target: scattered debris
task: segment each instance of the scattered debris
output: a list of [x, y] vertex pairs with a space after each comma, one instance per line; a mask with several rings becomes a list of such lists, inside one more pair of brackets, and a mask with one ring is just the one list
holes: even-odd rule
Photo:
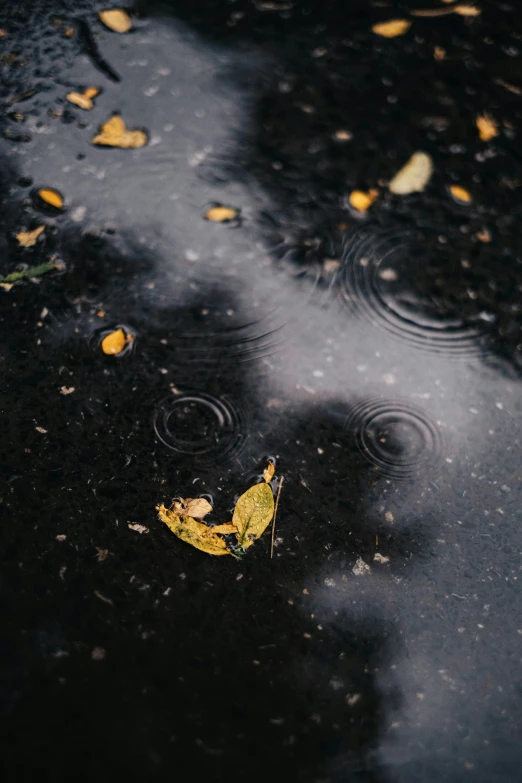
[[47, 434], [48, 430], [47, 430], [40, 426], [36, 426], [35, 429], [37, 431], [42, 434]]
[[366, 192], [358, 190], [352, 191], [349, 198], [349, 203], [351, 207], [360, 212], [365, 212], [375, 201], [378, 197], [379, 193], [378, 189], [371, 189]]
[[496, 84], [503, 87], [514, 94], [518, 95], [522, 95], [522, 89], [516, 85], [509, 83], [502, 79], [499, 78], [494, 80]]
[[129, 529], [141, 534], [149, 533], [149, 528], [143, 525], [136, 523], [132, 523], [128, 522], [127, 524]]
[[61, 268], [61, 266], [52, 261], [49, 261], [33, 267], [11, 273], [0, 279], [0, 284], [7, 290], [7, 285], [14, 283], [20, 280], [41, 276], [47, 273]]
[[456, 185], [449, 186], [449, 190], [454, 199], [458, 202], [462, 204], [469, 204], [472, 202], [472, 198], [471, 194], [467, 190], [460, 186]]
[[428, 183], [433, 173], [433, 163], [431, 158], [427, 153], [421, 152], [416, 152], [391, 180], [388, 187], [391, 192], [398, 195], [405, 195], [416, 192], [422, 192]]
[[110, 550], [97, 547], [96, 548], [98, 553], [96, 558], [98, 562], [102, 562], [106, 560], [108, 556]]
[[99, 94], [99, 89], [95, 88], [88, 88], [82, 93], [72, 91], [66, 95], [68, 101], [73, 104], [84, 110], [90, 110], [93, 108], [94, 104], [92, 99]]
[[371, 570], [369, 565], [361, 558], [359, 557], [356, 561], [355, 565], [352, 569], [353, 574], [357, 576], [367, 574]]
[[115, 606], [114, 605], [113, 601], [109, 598], [103, 595], [103, 594], [96, 590], [94, 590], [94, 595], [100, 600], [106, 603], [111, 606]]
[[375, 34], [388, 38], [392, 38], [404, 35], [410, 29], [412, 22], [404, 19], [395, 19], [373, 25], [372, 30]]
[[75, 391], [75, 387], [71, 387], [63, 386], [60, 389], [60, 393], [65, 396], [69, 395]]
[[119, 114], [114, 114], [108, 121], [101, 126], [100, 133], [91, 140], [92, 144], [103, 146], [118, 147], [123, 149], [138, 148], [145, 146], [148, 140], [147, 134], [142, 130], [127, 130], [124, 121]]
[[268, 483], [273, 479], [275, 472], [275, 466], [273, 462], [269, 462], [267, 468], [264, 470], [263, 475], [264, 481]]
[[99, 18], [104, 25], [111, 30], [118, 33], [126, 33], [132, 28], [132, 21], [128, 14], [121, 9], [110, 9], [99, 13]]
[[389, 557], [383, 555], [377, 552], [374, 555], [374, 561], [379, 562], [377, 563], [385, 564], [389, 562]]
[[129, 342], [132, 342], [133, 338], [132, 335], [125, 333], [123, 329], [119, 328], [105, 336], [101, 343], [101, 348], [104, 353], [108, 355], [117, 355], [121, 353]]
[[478, 240], [484, 243], [490, 243], [492, 240], [492, 235], [490, 231], [486, 228], [485, 228], [475, 234]]
[[94, 647], [91, 653], [91, 659], [94, 661], [99, 661], [104, 660], [104, 659], [106, 655], [106, 651], [104, 648], [98, 647]]
[[42, 233], [45, 229], [45, 225], [41, 225], [32, 231], [23, 232], [23, 231], [16, 234], [16, 238], [19, 243], [21, 247], [27, 248], [32, 247], [36, 244], [38, 238]]
[[354, 135], [350, 132], [346, 130], [339, 130], [334, 133], [334, 138], [339, 141], [348, 141], [352, 139]]
[[51, 206], [57, 209], [62, 209], [64, 205], [64, 200], [61, 194], [57, 191], [53, 189], [49, 188], [42, 188], [37, 191], [37, 195], [42, 201]]
[[[283, 475], [280, 480], [278, 491], [276, 499], [275, 506], [272, 523], [271, 548], [270, 557], [273, 558], [274, 545], [275, 541], [275, 529], [277, 513], [281, 491], [284, 479]], [[265, 481], [267, 480], [265, 477]]]
[[438, 46], [434, 46], [434, 58], [437, 60], [441, 60], [445, 59], [446, 55], [446, 50], [442, 47]]
[[477, 117], [476, 120], [476, 126], [478, 130], [481, 141], [487, 141], [498, 136], [499, 132], [498, 123], [489, 115], [485, 114]]
[[230, 222], [236, 219], [239, 215], [239, 210], [235, 208], [221, 205], [216, 205], [207, 210], [204, 216], [209, 221], [222, 223], [226, 222]]

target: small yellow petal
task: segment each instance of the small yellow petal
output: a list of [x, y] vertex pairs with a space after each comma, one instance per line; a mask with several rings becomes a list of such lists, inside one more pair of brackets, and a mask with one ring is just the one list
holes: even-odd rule
[[237, 209], [231, 207], [221, 206], [216, 206], [209, 209], [205, 214], [205, 218], [213, 222], [225, 222], [233, 220], [237, 217], [239, 213]]
[[397, 19], [373, 25], [372, 30], [375, 34], [388, 38], [391, 38], [403, 35], [408, 31], [412, 24], [410, 21], [402, 19]]
[[83, 93], [86, 98], [92, 98], [99, 94], [99, 89], [95, 87], [89, 87]]
[[26, 232], [21, 232], [16, 235], [16, 238], [21, 246], [26, 248], [31, 247], [35, 245], [38, 237], [45, 229], [44, 225], [38, 227], [32, 231]]
[[478, 116], [476, 120], [476, 124], [479, 134], [481, 140], [487, 141], [499, 135], [499, 131], [497, 123], [491, 116], [484, 114], [485, 115]]
[[449, 188], [451, 194], [455, 200], [459, 202], [464, 204], [468, 204], [472, 202], [472, 198], [471, 194], [467, 190], [460, 186], [456, 185], [451, 185]]
[[64, 202], [63, 198], [58, 191], [48, 188], [43, 188], [38, 191], [38, 195], [43, 201], [52, 206], [58, 209], [62, 209]]
[[104, 353], [108, 355], [116, 355], [122, 352], [125, 347], [132, 339], [131, 335], [126, 335], [124, 331], [120, 328], [107, 335], [102, 341], [101, 348]]
[[103, 24], [114, 32], [125, 33], [129, 31], [132, 26], [132, 22], [128, 14], [124, 11], [120, 9], [111, 9], [99, 13], [99, 17]]

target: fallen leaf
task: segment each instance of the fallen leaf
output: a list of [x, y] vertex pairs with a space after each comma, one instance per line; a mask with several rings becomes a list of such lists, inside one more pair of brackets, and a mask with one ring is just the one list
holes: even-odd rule
[[108, 355], [116, 355], [122, 352], [127, 344], [133, 340], [132, 336], [125, 333], [123, 329], [119, 328], [105, 336], [101, 343], [101, 348], [104, 353]]
[[359, 212], [365, 212], [374, 202], [377, 198], [379, 193], [377, 189], [371, 189], [366, 192], [358, 190], [354, 190], [350, 195], [349, 200], [350, 205]]
[[476, 120], [476, 124], [479, 134], [481, 140], [487, 141], [499, 135], [498, 123], [490, 116], [486, 114], [482, 115], [479, 115]]
[[272, 479], [274, 477], [275, 471], [275, 466], [273, 462], [269, 461], [267, 467], [264, 471], [263, 475], [265, 482], [269, 483]]
[[472, 198], [471, 194], [467, 190], [460, 186], [456, 185], [450, 185], [449, 190], [454, 199], [459, 202], [464, 204], [468, 204], [472, 202]]
[[3, 289], [8, 290], [7, 285], [23, 279], [41, 276], [46, 273], [60, 268], [59, 265], [52, 261], [46, 262], [37, 266], [19, 271], [13, 272], [6, 276], [0, 279], [0, 284], [5, 288]]
[[435, 46], [434, 51], [434, 55], [435, 59], [439, 60], [443, 60], [444, 59], [446, 55], [446, 51], [443, 47]]
[[98, 95], [100, 91], [99, 88], [93, 87], [89, 87], [91, 88], [87, 88], [84, 92], [83, 95], [88, 98], [92, 98]]
[[353, 566], [352, 571], [356, 576], [360, 576], [365, 574], [371, 571], [370, 567], [360, 556], [356, 561], [355, 565]]
[[391, 38], [403, 35], [408, 31], [412, 24], [410, 21], [402, 19], [397, 19], [373, 25], [372, 30], [375, 34], [388, 38]]
[[188, 499], [184, 500], [180, 497], [179, 501], [174, 502], [172, 510], [180, 516], [188, 516], [197, 519], [203, 519], [206, 515], [212, 511], [212, 506], [206, 499], [202, 498]]
[[131, 29], [132, 25], [131, 19], [127, 13], [120, 9], [110, 9], [99, 13], [99, 17], [103, 24], [114, 32], [125, 33]]
[[70, 394], [74, 392], [75, 391], [75, 387], [70, 387], [62, 386], [60, 389], [60, 393], [65, 396]]
[[180, 516], [175, 512], [168, 509], [162, 504], [156, 507], [160, 518], [178, 538], [206, 553], [218, 556], [231, 554], [231, 553], [224, 539], [214, 532], [215, 529], [209, 527], [203, 523], [187, 516]]
[[85, 94], [80, 93], [76, 92], [71, 92], [66, 95], [66, 99], [73, 104], [84, 110], [91, 110], [94, 106], [92, 99]]
[[237, 218], [240, 211], [232, 207], [220, 206], [216, 206], [209, 209], [205, 214], [206, 219], [213, 222], [226, 222], [231, 221]]
[[138, 148], [144, 146], [147, 142], [148, 138], [146, 133], [141, 130], [128, 131], [124, 122], [120, 115], [115, 114], [105, 123], [101, 127], [100, 133], [93, 138], [91, 143], [103, 146], [109, 146], [123, 148]]
[[458, 5], [453, 8], [454, 12], [462, 16], [476, 17], [481, 14], [481, 10], [474, 6], [462, 5]]
[[422, 192], [430, 180], [433, 170], [433, 163], [431, 157], [427, 154], [423, 152], [416, 152], [391, 180], [388, 187], [391, 192], [398, 195], [406, 195], [415, 192]]
[[149, 529], [145, 526], [137, 523], [132, 523], [128, 522], [128, 528], [140, 534], [142, 534], [149, 533]]
[[21, 247], [29, 248], [35, 245], [37, 240], [41, 233], [46, 229], [44, 225], [38, 227], [32, 231], [18, 233], [16, 237]]
[[58, 209], [62, 208], [64, 204], [63, 198], [59, 192], [53, 189], [47, 188], [40, 188], [37, 193], [40, 198], [45, 202], [50, 205]]
[[13, 288], [13, 284], [5, 283], [1, 283], [0, 281], [0, 288], [5, 291], [8, 292]]
[[274, 512], [274, 498], [270, 486], [266, 483], [261, 483], [253, 486], [242, 495], [237, 502], [233, 513], [232, 524], [237, 527], [237, 540], [239, 545], [246, 549], [250, 547], [262, 534], [271, 522]]

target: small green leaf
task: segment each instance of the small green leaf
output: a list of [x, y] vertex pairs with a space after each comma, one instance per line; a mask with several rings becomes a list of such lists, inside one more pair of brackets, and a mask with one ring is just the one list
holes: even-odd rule
[[263, 482], [255, 485], [245, 492], [238, 500], [233, 515], [232, 524], [236, 526], [238, 531], [236, 535], [238, 544], [245, 549], [249, 548], [263, 533], [271, 522], [274, 512], [274, 499], [272, 491], [269, 485]]

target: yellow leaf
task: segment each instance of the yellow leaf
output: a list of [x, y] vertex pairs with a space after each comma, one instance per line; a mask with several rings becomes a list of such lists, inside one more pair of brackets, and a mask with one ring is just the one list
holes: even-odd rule
[[239, 545], [246, 549], [250, 547], [262, 534], [271, 522], [274, 512], [274, 497], [270, 487], [266, 482], [255, 485], [245, 492], [238, 500], [234, 510], [232, 522], [237, 528], [237, 540]]
[[481, 14], [481, 10], [474, 6], [461, 5], [453, 7], [454, 12], [462, 16], [466, 16], [475, 17]]
[[214, 532], [215, 528], [211, 528], [204, 524], [188, 516], [180, 516], [176, 513], [167, 509], [164, 505], [158, 505], [157, 510], [160, 518], [177, 537], [196, 548], [209, 554], [218, 556], [231, 554], [224, 539]]
[[272, 479], [275, 473], [275, 465], [270, 460], [267, 467], [264, 471], [263, 475], [265, 482], [269, 483]]
[[397, 19], [373, 25], [372, 30], [375, 34], [388, 38], [391, 38], [403, 35], [408, 31], [412, 24], [410, 21], [402, 19]]
[[114, 114], [107, 122], [102, 125], [100, 133], [93, 138], [91, 143], [104, 146], [108, 146], [124, 148], [138, 148], [144, 146], [147, 142], [147, 136], [145, 132], [140, 130], [128, 131], [123, 120], [120, 115]]
[[45, 229], [44, 225], [38, 227], [32, 231], [25, 232], [21, 232], [16, 235], [16, 238], [21, 246], [26, 248], [31, 247], [35, 245], [38, 237]]
[[349, 202], [352, 207], [358, 211], [363, 212], [367, 210], [374, 202], [378, 196], [378, 190], [372, 189], [366, 192], [358, 190], [352, 191], [349, 198]]
[[63, 206], [64, 202], [63, 198], [58, 191], [51, 189], [47, 188], [43, 188], [38, 191], [38, 195], [43, 201], [52, 206], [60, 210]]
[[499, 135], [499, 131], [497, 123], [491, 116], [484, 114], [485, 115], [478, 116], [476, 120], [476, 124], [479, 134], [481, 140], [487, 141]]
[[189, 516], [197, 519], [201, 519], [212, 511], [212, 506], [206, 499], [202, 498], [188, 499], [184, 500], [180, 497], [179, 501], [175, 501], [173, 505], [173, 511], [181, 516]]
[[422, 192], [428, 183], [433, 171], [433, 163], [431, 157], [427, 154], [423, 152], [416, 152], [391, 180], [388, 187], [391, 192], [398, 195], [406, 195], [415, 192]]
[[451, 194], [455, 200], [459, 202], [464, 204], [468, 204], [472, 202], [472, 198], [471, 194], [467, 190], [460, 186], [456, 185], [451, 185], [449, 188]]
[[132, 341], [132, 336], [124, 333], [123, 329], [120, 328], [107, 335], [102, 341], [101, 348], [104, 353], [108, 355], [116, 355], [122, 352], [128, 342]]
[[221, 206], [216, 206], [209, 209], [205, 214], [205, 218], [213, 222], [226, 222], [236, 219], [239, 213], [237, 209], [231, 207]]
[[67, 100], [73, 104], [85, 110], [91, 110], [93, 107], [93, 103], [90, 97], [85, 94], [77, 93], [79, 92], [71, 92], [66, 95]]
[[128, 14], [124, 11], [120, 9], [111, 9], [99, 13], [99, 17], [103, 24], [114, 32], [125, 33], [131, 30], [132, 22]]

